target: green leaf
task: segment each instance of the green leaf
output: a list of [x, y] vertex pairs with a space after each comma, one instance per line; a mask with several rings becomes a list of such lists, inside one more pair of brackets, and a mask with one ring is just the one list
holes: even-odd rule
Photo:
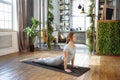
[[48, 38], [47, 45], [49, 50], [51, 50], [51, 46], [52, 38], [53, 29], [52, 25], [53, 25], [54, 16], [52, 12], [52, 11], [54, 8], [52, 4], [52, 0], [48, 0], [48, 14], [47, 27], [47, 34]]
[[98, 52], [99, 54], [114, 55], [120, 55], [120, 43], [119, 45], [120, 41], [120, 22], [99, 22], [98, 25], [99, 25], [98, 32]]
[[[32, 25], [29, 26], [24, 29], [25, 32], [27, 32], [27, 34], [32, 40], [33, 42], [34, 38], [38, 35], [37, 32], [39, 32], [35, 30], [38, 28], [39, 22], [38, 20], [32, 17], [31, 20], [32, 24], [31, 22]], [[30, 43], [33, 44], [35, 42]]]

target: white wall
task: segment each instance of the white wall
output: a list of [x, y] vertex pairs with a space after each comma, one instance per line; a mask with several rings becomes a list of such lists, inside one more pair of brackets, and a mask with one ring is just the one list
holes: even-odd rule
[[[17, 32], [0, 32], [0, 39], [1, 39], [1, 41], [0, 44], [2, 44], [2, 45], [0, 45], [2, 47], [2, 45], [7, 45], [8, 43], [9, 47], [0, 48], [0, 57], [1, 55], [11, 54], [12, 53], [18, 52], [18, 41], [17, 41]], [[7, 34], [9, 36], [11, 35], [12, 38], [11, 38], [12, 40], [10, 41], [9, 39], [8, 40], [5, 40], [5, 43], [4, 40], [2, 40], [1, 38], [3, 38], [3, 36], [6, 36]], [[10, 42], [11, 42], [11, 43]], [[3, 44], [4, 43], [4, 44]], [[11, 45], [11, 46], [10, 46]]]
[[[71, 27], [74, 28], [79, 28], [80, 26], [81, 30], [81, 31], [85, 31], [89, 28], [90, 24], [90, 18], [88, 17], [87, 16], [89, 12], [89, 10], [90, 0], [82, 0], [84, 1], [80, 0], [73, 0], [72, 3], [72, 10], [73, 8], [72, 13], [72, 22], [70, 23], [72, 23]], [[78, 8], [79, 3], [83, 8], [84, 5], [84, 9], [86, 13], [87, 14], [83, 14], [81, 13], [82, 11], [83, 10], [79, 9]]]

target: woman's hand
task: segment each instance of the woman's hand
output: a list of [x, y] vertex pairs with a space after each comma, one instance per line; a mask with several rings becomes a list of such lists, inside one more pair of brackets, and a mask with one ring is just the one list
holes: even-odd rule
[[69, 72], [73, 72], [69, 69], [65, 69], [65, 71], [71, 73]]
[[77, 68], [79, 67], [74, 65], [73, 68]]

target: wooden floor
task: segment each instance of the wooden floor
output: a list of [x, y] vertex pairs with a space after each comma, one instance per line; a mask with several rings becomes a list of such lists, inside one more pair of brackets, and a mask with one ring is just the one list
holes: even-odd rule
[[81, 66], [88, 66], [92, 69], [91, 70], [79, 77], [75, 77], [70, 75], [59, 72], [54, 71], [31, 65], [23, 63], [20, 62], [20, 60], [28, 58], [39, 57], [52, 57], [63, 54], [59, 51], [49, 51], [51, 52], [43, 51], [38, 51], [40, 52], [28, 53], [16, 53], [0, 57], [0, 80], [120, 80], [120, 57], [114, 56], [95, 56], [97, 55], [92, 56], [87, 54], [76, 54], [75, 64]]

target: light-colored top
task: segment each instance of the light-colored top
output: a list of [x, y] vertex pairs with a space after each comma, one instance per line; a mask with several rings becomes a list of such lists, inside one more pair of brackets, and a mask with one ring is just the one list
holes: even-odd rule
[[73, 48], [71, 48], [69, 43], [66, 45], [65, 46], [63, 51], [66, 52], [64, 51], [68, 52], [68, 64], [70, 62], [75, 55], [76, 51], [76, 47], [74, 44], [75, 47]]
[[[54, 58], [50, 57], [44, 58], [39, 58], [34, 60], [35, 62], [49, 65], [53, 66], [57, 66], [63, 63], [64, 59], [64, 55], [59, 55], [61, 56], [58, 56]], [[64, 50], [62, 50], [68, 52], [68, 64], [70, 62], [75, 55], [76, 49], [76, 47], [74, 47], [74, 49], [70, 47], [70, 44], [66, 44], [68, 45], [65, 45]]]

